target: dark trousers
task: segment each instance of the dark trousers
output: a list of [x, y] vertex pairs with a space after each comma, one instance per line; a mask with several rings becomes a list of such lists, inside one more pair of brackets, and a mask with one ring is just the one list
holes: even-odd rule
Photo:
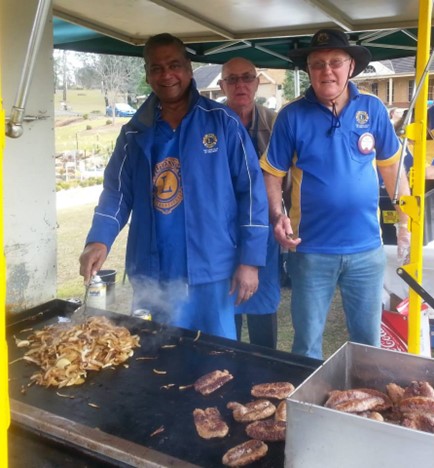
[[[261, 315], [253, 314], [245, 314], [247, 318], [247, 324], [250, 342], [252, 344], [268, 347], [276, 350], [277, 342], [277, 313], [273, 313], [271, 314], [265, 314]], [[241, 341], [241, 332], [243, 320], [243, 314], [236, 314], [235, 319], [237, 335], [237, 339]]]

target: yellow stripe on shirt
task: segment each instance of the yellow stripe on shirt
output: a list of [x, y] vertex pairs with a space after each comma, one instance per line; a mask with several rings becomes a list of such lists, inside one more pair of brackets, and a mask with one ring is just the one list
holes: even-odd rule
[[276, 168], [271, 165], [268, 160], [266, 156], [266, 152], [261, 156], [260, 163], [260, 167], [266, 172], [278, 177], [285, 177], [287, 173], [287, 171], [283, 171]]
[[385, 160], [376, 160], [377, 167], [378, 166], [385, 167], [391, 165], [392, 165], [397, 162], [400, 158], [402, 149], [402, 146], [400, 145], [398, 150], [397, 151], [392, 157]]

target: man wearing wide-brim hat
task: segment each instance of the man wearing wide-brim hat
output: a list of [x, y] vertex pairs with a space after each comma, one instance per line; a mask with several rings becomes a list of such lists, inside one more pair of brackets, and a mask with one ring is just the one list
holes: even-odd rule
[[[336, 288], [340, 289], [350, 340], [364, 344], [380, 346], [380, 335], [383, 281], [385, 260], [377, 211], [379, 193], [377, 167], [384, 180], [389, 196], [393, 195], [399, 165], [400, 145], [384, 105], [376, 96], [360, 92], [350, 79], [363, 71], [372, 57], [365, 47], [350, 44], [345, 33], [332, 29], [321, 29], [313, 37], [309, 47], [295, 50], [288, 54], [295, 64], [306, 69], [312, 84], [304, 95], [282, 109], [278, 115], [268, 149], [261, 159], [261, 165], [264, 171], [270, 207], [270, 218], [276, 238], [283, 247], [290, 249], [288, 266], [292, 282], [291, 312], [295, 333], [292, 352], [322, 359], [322, 337], [327, 316]], [[397, 208], [397, 228], [398, 252], [402, 255], [409, 245], [407, 216]], [[281, 212], [282, 179], [291, 170], [291, 208], [289, 218]], [[399, 196], [409, 193], [408, 182], [404, 173], [399, 182]]]

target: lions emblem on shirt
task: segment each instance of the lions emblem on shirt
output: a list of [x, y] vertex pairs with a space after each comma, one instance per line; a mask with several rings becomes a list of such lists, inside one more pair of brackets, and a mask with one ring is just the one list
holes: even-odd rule
[[205, 154], [214, 153], [218, 151], [218, 147], [216, 146], [218, 141], [218, 140], [217, 136], [213, 133], [208, 133], [203, 136], [202, 143], [204, 147], [204, 152]]
[[369, 120], [369, 114], [365, 111], [358, 111], [356, 114], [356, 121], [358, 125], [363, 126], [367, 124]]
[[183, 201], [183, 193], [180, 172], [180, 161], [176, 158], [168, 157], [161, 162], [155, 165], [153, 178], [154, 196], [153, 195], [154, 208], [164, 214], [169, 214]]
[[214, 147], [217, 143], [217, 137], [216, 135], [212, 133], [207, 133], [209, 134], [205, 134], [202, 141], [204, 146], [209, 149]]

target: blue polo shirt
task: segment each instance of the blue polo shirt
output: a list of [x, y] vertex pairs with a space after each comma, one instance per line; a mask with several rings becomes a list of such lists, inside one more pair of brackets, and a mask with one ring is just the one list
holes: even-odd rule
[[302, 97], [282, 109], [276, 119], [268, 149], [261, 159], [261, 167], [267, 172], [283, 178], [290, 168], [292, 186], [290, 218], [295, 235], [302, 239], [296, 250], [304, 253], [351, 254], [378, 248], [382, 242], [378, 216], [379, 188], [376, 166], [392, 164], [399, 158], [399, 141], [389, 120], [386, 108], [376, 96], [359, 92], [354, 84], [349, 82], [350, 100], [342, 110], [338, 118], [334, 117], [331, 111], [317, 100], [312, 88]]

